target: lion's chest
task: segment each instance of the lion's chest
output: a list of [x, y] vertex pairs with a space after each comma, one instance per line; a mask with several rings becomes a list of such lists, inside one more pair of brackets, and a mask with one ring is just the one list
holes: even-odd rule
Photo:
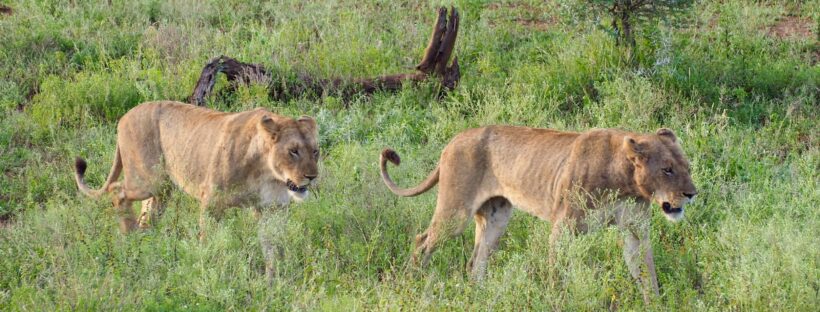
[[263, 207], [266, 207], [272, 205], [276, 205], [283, 206], [289, 204], [290, 200], [291, 199], [286, 187], [278, 183], [273, 182], [269, 182], [260, 184], [258, 190], [258, 204]]
[[246, 207], [253, 206], [261, 208], [266, 208], [272, 205], [283, 206], [290, 204], [291, 197], [285, 185], [274, 180], [270, 179], [250, 179], [247, 183], [239, 185], [235, 185], [231, 188], [234, 190], [233, 195], [226, 203], [232, 206], [241, 206]]

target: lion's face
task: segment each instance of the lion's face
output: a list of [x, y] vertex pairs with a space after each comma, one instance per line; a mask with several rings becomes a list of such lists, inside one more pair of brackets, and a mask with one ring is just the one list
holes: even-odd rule
[[635, 180], [642, 194], [648, 199], [657, 203], [662, 209], [667, 219], [673, 222], [681, 220], [684, 215], [684, 206], [693, 199], [697, 192], [690, 175], [690, 166], [681, 149], [674, 134], [670, 129], [661, 128], [655, 134], [633, 138], [627, 136], [624, 140], [624, 147], [628, 158], [635, 167]]
[[272, 119], [266, 116], [261, 119], [259, 130], [263, 132], [263, 136], [266, 140], [266, 161], [274, 176], [285, 183], [292, 198], [300, 201], [308, 196], [308, 187], [318, 175], [318, 165], [319, 153], [317, 124], [314, 119], [303, 115], [299, 120], [285, 119]]

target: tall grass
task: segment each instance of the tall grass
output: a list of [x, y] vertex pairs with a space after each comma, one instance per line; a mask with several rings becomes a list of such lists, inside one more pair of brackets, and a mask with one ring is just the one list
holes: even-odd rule
[[[15, 15], [0, 17], [0, 199], [0, 310], [246, 310], [605, 310], [814, 310], [820, 303], [820, 212], [818, 107], [817, 24], [820, 2], [703, 1], [693, 6], [683, 26], [649, 25], [638, 43], [637, 64], [630, 64], [608, 34], [578, 11], [578, 3], [523, 1], [490, 5], [473, 1], [437, 2], [279, 1], [136, 1], [11, 1]], [[453, 4], [464, 13], [456, 51], [464, 75], [459, 89], [438, 100], [434, 84], [408, 87], [397, 93], [353, 98], [347, 103], [335, 96], [271, 101], [260, 86], [242, 87], [232, 96], [218, 98], [210, 105], [229, 112], [264, 107], [287, 116], [312, 115], [319, 120], [322, 152], [320, 180], [310, 201], [292, 206], [280, 222], [258, 225], [248, 211], [234, 209], [220, 222], [211, 224], [208, 243], [197, 242], [197, 203], [182, 192], [173, 192], [167, 211], [153, 229], [125, 236], [118, 234], [111, 203], [79, 197], [72, 176], [72, 158], [78, 154], [89, 160], [88, 181], [100, 186], [114, 152], [116, 120], [138, 102], [159, 99], [186, 99], [207, 59], [223, 53], [286, 73], [302, 71], [316, 75], [358, 77], [410, 70], [421, 55], [438, 4]], [[435, 203], [435, 191], [415, 198], [397, 198], [382, 185], [377, 170], [378, 152], [387, 145], [401, 152], [405, 163], [394, 170], [394, 178], [405, 186], [421, 180], [434, 167], [441, 149], [456, 132], [487, 124], [511, 124], [574, 130], [608, 126], [644, 132], [667, 126], [677, 133], [690, 160], [700, 193], [681, 224], [670, 224], [655, 212], [652, 233], [662, 297], [646, 307], [621, 258], [620, 232], [606, 227], [582, 236], [561, 238], [555, 271], [546, 264], [550, 225], [518, 211], [490, 264], [488, 278], [480, 285], [469, 280], [464, 269], [472, 247], [473, 228], [440, 246], [427, 270], [407, 267], [413, 237], [427, 226]], [[267, 284], [257, 227], [273, 226], [283, 239], [286, 251], [279, 277]], [[765, 31], [788, 14], [808, 21], [814, 37], [776, 38]], [[550, 21], [538, 30], [520, 18]]]

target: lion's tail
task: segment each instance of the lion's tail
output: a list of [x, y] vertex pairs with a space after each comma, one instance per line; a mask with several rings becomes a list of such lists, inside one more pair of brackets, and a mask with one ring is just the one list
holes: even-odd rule
[[87, 166], [87, 162], [78, 156], [75, 161], [75, 179], [79, 189], [84, 194], [93, 198], [97, 198], [101, 195], [109, 191], [110, 186], [117, 180], [121, 173], [122, 169], [122, 161], [119, 147], [117, 147], [115, 158], [105, 184], [99, 189], [95, 190], [88, 187], [84, 180], [84, 176]]
[[396, 152], [390, 149], [384, 149], [381, 154], [380, 163], [381, 175], [386, 186], [395, 194], [405, 197], [409, 197], [418, 195], [424, 193], [435, 185], [436, 185], [439, 180], [439, 166], [436, 167], [428, 176], [425, 180], [418, 185], [412, 188], [404, 189], [396, 185], [390, 177], [387, 171], [387, 162], [389, 161], [398, 166], [400, 163], [400, 157]]

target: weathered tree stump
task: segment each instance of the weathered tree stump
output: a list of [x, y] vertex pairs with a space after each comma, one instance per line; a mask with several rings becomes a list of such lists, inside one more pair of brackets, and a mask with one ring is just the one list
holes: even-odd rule
[[448, 15], [448, 10], [442, 7], [438, 11], [438, 15], [427, 47], [420, 63], [416, 67], [417, 72], [386, 75], [373, 78], [344, 79], [340, 78], [318, 78], [303, 74], [298, 74], [292, 77], [275, 73], [258, 64], [245, 63], [224, 55], [212, 59], [204, 68], [189, 100], [190, 103], [201, 106], [205, 104], [205, 100], [212, 92], [219, 73], [224, 73], [231, 85], [256, 83], [267, 85], [271, 96], [278, 99], [282, 99], [307, 93], [322, 94], [326, 92], [337, 92], [346, 98], [355, 94], [371, 94], [378, 91], [395, 92], [401, 89], [405, 82], [417, 83], [433, 76], [439, 79], [443, 90], [453, 90], [460, 79], [460, 73], [457, 57], [448, 65], [451, 56], [454, 50], [459, 24], [459, 15], [456, 9], [451, 8]]

